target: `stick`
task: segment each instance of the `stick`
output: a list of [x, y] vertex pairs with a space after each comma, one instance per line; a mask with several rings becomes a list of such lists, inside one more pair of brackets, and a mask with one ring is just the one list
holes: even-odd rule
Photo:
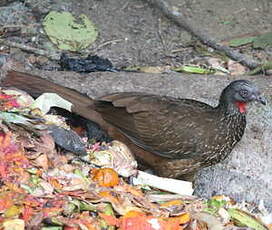
[[168, 19], [172, 20], [175, 24], [184, 29], [200, 40], [202, 43], [219, 51], [224, 52], [227, 56], [236, 61], [237, 61], [243, 65], [247, 66], [248, 68], [253, 69], [262, 64], [254, 60], [248, 56], [241, 53], [227, 46], [222, 45], [218, 43], [212, 38], [210, 36], [199, 29], [198, 28], [194, 28], [190, 22], [183, 16], [183, 14], [173, 9], [164, 0], [145, 0], [145, 1], [159, 9]]
[[36, 53], [34, 54], [45, 56], [53, 60], [59, 60], [60, 58], [60, 53], [55, 52], [51, 52], [44, 50], [38, 49], [33, 47], [18, 43], [3, 39], [0, 39], [0, 44], [3, 44], [8, 46], [18, 48], [29, 52]]

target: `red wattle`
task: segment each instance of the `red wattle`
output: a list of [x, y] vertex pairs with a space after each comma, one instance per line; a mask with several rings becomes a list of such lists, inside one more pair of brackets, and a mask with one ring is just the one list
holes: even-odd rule
[[241, 113], [245, 113], [246, 111], [246, 103], [244, 102], [238, 102], [240, 101], [234, 103], [237, 105], [237, 106], [240, 112]]

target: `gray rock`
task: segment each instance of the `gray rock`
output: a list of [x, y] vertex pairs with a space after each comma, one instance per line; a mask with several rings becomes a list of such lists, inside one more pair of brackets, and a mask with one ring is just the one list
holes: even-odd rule
[[266, 96], [268, 103], [266, 107], [252, 106], [248, 114], [247, 121], [248, 125], [245, 134], [240, 142], [232, 152], [231, 156], [226, 161], [221, 164], [201, 170], [198, 175], [197, 179], [195, 183], [197, 195], [208, 197], [217, 194], [227, 194], [233, 197], [237, 200], [245, 200], [251, 202], [258, 203], [262, 199], [267, 206], [271, 206], [272, 202], [272, 188], [271, 184], [272, 180], [272, 170], [271, 166], [272, 158], [272, 112], [271, 107], [272, 99], [271, 82], [268, 86], [268, 90], [270, 87], [270, 92]]

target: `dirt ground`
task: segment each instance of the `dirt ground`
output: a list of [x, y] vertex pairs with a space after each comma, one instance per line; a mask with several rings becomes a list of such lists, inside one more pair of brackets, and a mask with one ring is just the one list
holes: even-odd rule
[[[153, 8], [145, 1], [135, 0], [131, 1], [123, 0], [114, 1], [104, 0], [69, 0], [59, 1], [47, 0], [43, 1], [37, 0], [26, 0], [24, 3], [17, 1], [2, 8], [0, 14], [0, 25], [7, 27], [18, 25], [21, 30], [21, 36], [13, 36], [8, 38], [12, 40], [43, 49], [53, 49], [52, 45], [42, 31], [41, 26], [41, 22], [44, 16], [51, 10], [64, 10], [69, 11], [76, 15], [83, 13], [89, 16], [97, 26], [99, 33], [99, 39], [88, 49], [83, 52], [95, 54], [110, 59], [116, 67], [152, 65], [158, 66], [167, 64], [174, 65], [187, 64], [193, 62], [202, 55], [198, 53], [191, 47], [196, 43], [191, 35], [168, 20], [158, 10]], [[268, 0], [245, 0], [239, 1], [231, 0], [227, 2], [223, 0], [187, 0], [183, 1], [173, 0], [167, 0], [174, 6], [178, 8], [195, 26], [200, 28], [219, 41], [227, 40], [231, 38], [247, 34], [252, 34], [268, 32], [271, 27], [272, 19], [271, 15], [272, 7], [272, 2]], [[272, 52], [271, 48], [264, 51], [258, 51], [257, 59], [267, 59], [271, 58]], [[21, 59], [23, 55], [15, 49], [14, 53]], [[242, 52], [247, 52], [251, 53], [251, 50], [248, 48]]]
[[[197, 55], [188, 45], [192, 44], [192, 36], [163, 17], [158, 10], [152, 8], [144, 1], [135, 0], [131, 1], [124, 0], [112, 1], [103, 0], [99, 1], [86, 1], [73, 1], [78, 3], [72, 5], [72, 11], [79, 13], [84, 13], [90, 16], [99, 28], [100, 34], [99, 38], [94, 47], [107, 41], [113, 41], [113, 43], [97, 50], [97, 54], [109, 58], [115, 65], [119, 67], [131, 65], [156, 65], [187, 63], [192, 62]], [[272, 2], [268, 0], [247, 0], [239, 1], [231, 0], [227, 2], [223, 0], [189, 0], [183, 1], [175, 0], [171, 0], [170, 3], [175, 6], [196, 26], [205, 30], [213, 37], [219, 41], [229, 39], [236, 36], [244, 34], [260, 32], [267, 32], [271, 27], [272, 19], [271, 15], [272, 11]]]

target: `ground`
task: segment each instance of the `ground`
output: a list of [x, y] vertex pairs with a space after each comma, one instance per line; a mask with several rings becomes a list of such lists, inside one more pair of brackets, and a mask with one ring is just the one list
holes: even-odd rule
[[[145, 1], [134, 0], [134, 1], [121, 0], [117, 1], [96, 0], [68, 1], [54, 1], [26, 0], [24, 5], [19, 0], [11, 4], [8, 8], [4, 7], [0, 15], [0, 23], [7, 27], [18, 24], [21, 29], [21, 38], [13, 37], [12, 39], [16, 41], [20, 41], [30, 45], [45, 49], [52, 48], [46, 37], [41, 31], [40, 24], [44, 16], [51, 10], [66, 10], [72, 12], [75, 16], [83, 13], [89, 16], [95, 23], [99, 31], [99, 38], [86, 52], [96, 54], [110, 59], [116, 67], [147, 65], [177, 65], [194, 62], [202, 54], [196, 53], [192, 47], [195, 43], [191, 35], [168, 20], [160, 14], [159, 10], [155, 9]], [[189, 20], [197, 27], [205, 31], [218, 41], [223, 41], [235, 37], [247, 34], [254, 34], [268, 32], [272, 22], [271, 13], [272, 9], [271, 5], [271, 1], [265, 0], [260, 1], [256, 0], [250, 0], [238, 1], [232, 0], [227, 2], [222, 0], [202, 0], [184, 1], [172, 0], [169, 2], [180, 10], [185, 16]], [[258, 58], [267, 58], [271, 57], [271, 50], [267, 49], [265, 54], [258, 54]]]

